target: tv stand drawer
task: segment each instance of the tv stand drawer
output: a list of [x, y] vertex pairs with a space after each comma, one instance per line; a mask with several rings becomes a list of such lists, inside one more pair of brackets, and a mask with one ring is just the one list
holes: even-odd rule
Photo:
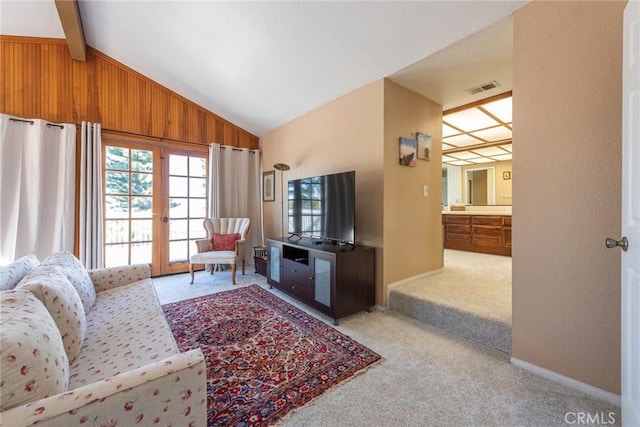
[[308, 264], [305, 264], [288, 259], [284, 258], [283, 261], [283, 269], [282, 273], [284, 281], [295, 281], [304, 283], [309, 281], [310, 275], [310, 269]]

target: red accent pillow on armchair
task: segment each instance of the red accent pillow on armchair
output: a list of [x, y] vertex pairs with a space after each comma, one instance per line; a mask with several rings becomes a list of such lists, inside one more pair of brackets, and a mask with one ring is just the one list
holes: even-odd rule
[[235, 251], [235, 242], [240, 239], [240, 233], [228, 234], [222, 234], [214, 233], [211, 240], [212, 246], [214, 251]]

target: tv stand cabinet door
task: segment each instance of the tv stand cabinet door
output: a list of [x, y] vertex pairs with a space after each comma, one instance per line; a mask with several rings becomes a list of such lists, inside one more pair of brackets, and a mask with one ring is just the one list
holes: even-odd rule
[[282, 244], [275, 242], [269, 240], [267, 246], [267, 283], [272, 287], [280, 288], [282, 274], [283, 260]]
[[311, 272], [311, 301], [313, 305], [329, 315], [333, 314], [335, 295], [335, 257], [317, 252], [313, 252], [310, 258]]

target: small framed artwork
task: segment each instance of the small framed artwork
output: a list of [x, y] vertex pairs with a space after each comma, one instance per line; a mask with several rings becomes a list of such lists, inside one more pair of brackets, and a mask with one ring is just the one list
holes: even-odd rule
[[503, 171], [503, 180], [510, 180], [511, 178], [511, 171]]
[[417, 158], [420, 159], [429, 161], [432, 147], [432, 137], [423, 133], [418, 132], [416, 133], [417, 147]]
[[267, 202], [271, 201], [275, 201], [275, 170], [263, 172], [262, 183], [262, 189], [263, 201]]
[[417, 144], [416, 140], [400, 137], [399, 140], [399, 165], [406, 166], [415, 167], [416, 165]]

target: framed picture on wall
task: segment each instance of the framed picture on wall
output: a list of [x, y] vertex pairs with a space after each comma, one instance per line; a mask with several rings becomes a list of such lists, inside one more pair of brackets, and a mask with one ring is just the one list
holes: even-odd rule
[[503, 180], [510, 180], [511, 178], [511, 171], [503, 171]]
[[275, 201], [275, 170], [263, 172], [262, 183], [262, 189], [263, 201], [266, 202]]
[[415, 140], [407, 138], [401, 137], [399, 139], [399, 164], [403, 166], [416, 167], [417, 142]]
[[432, 145], [432, 138], [428, 135], [423, 133], [417, 132], [416, 134], [417, 146], [417, 158], [429, 161], [431, 153]]

